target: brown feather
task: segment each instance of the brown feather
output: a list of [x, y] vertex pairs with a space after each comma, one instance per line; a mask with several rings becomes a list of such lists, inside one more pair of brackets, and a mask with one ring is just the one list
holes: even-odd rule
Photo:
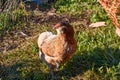
[[[66, 25], [61, 25], [61, 26], [65, 26], [66, 27], [61, 30], [65, 31], [61, 34], [57, 35], [58, 36], [49, 41], [42, 44], [41, 49], [43, 53], [44, 54], [50, 57], [51, 57], [51, 59], [47, 59], [46, 57], [46, 61], [50, 64], [54, 66], [56, 66], [56, 63], [64, 63], [68, 60], [75, 54], [77, 43], [75, 39], [74, 38], [74, 31], [72, 26], [68, 24], [64, 24]], [[59, 25], [60, 26], [60, 22]], [[58, 27], [57, 25], [56, 27]]]

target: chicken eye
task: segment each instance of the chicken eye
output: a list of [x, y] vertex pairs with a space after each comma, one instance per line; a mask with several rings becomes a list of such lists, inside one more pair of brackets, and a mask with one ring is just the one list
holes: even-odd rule
[[62, 31], [65, 32], [68, 30], [65, 28], [63, 28]]

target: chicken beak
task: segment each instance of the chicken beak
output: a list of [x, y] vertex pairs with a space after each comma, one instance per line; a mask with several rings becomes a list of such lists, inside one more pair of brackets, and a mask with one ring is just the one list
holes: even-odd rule
[[56, 29], [56, 26], [54, 26], [53, 29]]
[[56, 29], [60, 27], [61, 25], [62, 24], [58, 23], [52, 28], [55, 29]]

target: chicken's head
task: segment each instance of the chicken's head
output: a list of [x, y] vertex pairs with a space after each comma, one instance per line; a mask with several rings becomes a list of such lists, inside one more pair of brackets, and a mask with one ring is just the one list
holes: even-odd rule
[[56, 29], [58, 35], [59, 34], [64, 34], [73, 36], [74, 35], [74, 31], [72, 25], [69, 24], [71, 23], [64, 21], [62, 21], [58, 23], [52, 28]]

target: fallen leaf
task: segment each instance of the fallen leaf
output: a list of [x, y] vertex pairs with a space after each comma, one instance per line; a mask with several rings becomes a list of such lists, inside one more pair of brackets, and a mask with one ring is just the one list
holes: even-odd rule
[[120, 38], [120, 28], [116, 27], [116, 33]]
[[91, 27], [97, 27], [106, 26], [105, 22], [95, 22], [97, 23], [92, 23], [88, 26]]
[[49, 16], [53, 16], [57, 14], [54, 12], [48, 12], [47, 15]]

